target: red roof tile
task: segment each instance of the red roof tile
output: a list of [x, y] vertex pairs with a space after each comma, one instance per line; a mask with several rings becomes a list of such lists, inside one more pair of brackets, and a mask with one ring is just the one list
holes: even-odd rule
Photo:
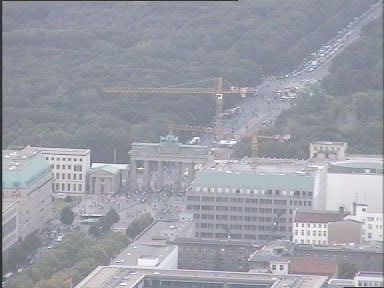
[[315, 223], [325, 223], [338, 221], [343, 220], [344, 217], [348, 215], [347, 213], [341, 214], [342, 213], [330, 212], [331, 213], [323, 212], [296, 212], [293, 222]]
[[299, 257], [288, 258], [290, 262], [289, 265], [289, 273], [294, 274], [308, 274], [317, 275], [332, 276], [337, 274], [338, 270], [338, 266], [336, 261], [332, 259], [313, 258]]

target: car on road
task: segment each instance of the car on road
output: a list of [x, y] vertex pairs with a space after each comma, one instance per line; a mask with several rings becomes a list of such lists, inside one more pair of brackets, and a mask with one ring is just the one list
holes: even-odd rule
[[53, 248], [52, 245], [50, 245], [46, 248], [48, 249], [52, 249]]
[[115, 263], [120, 264], [118, 263], [123, 263], [125, 261], [122, 259], [120, 260], [116, 260]]

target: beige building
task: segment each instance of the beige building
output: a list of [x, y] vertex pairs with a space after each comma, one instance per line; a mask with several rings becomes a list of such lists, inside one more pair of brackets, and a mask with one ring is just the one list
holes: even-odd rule
[[51, 214], [52, 190], [52, 183], [51, 166], [41, 153], [35, 149], [28, 147], [22, 150], [3, 150], [2, 158], [3, 162], [2, 168], [3, 184], [2, 194], [3, 200], [11, 201], [18, 200], [18, 237], [22, 240], [28, 235], [33, 232], [42, 229], [45, 225]]
[[347, 159], [346, 158], [347, 143], [345, 142], [332, 142], [320, 141], [316, 141], [310, 144], [310, 158], [311, 160], [320, 161], [325, 161], [330, 160], [335, 161], [335, 160], [339, 161]]
[[328, 223], [328, 244], [332, 245], [333, 244], [339, 244], [360, 245], [362, 241], [362, 230], [363, 222], [347, 219], [342, 219], [344, 220], [336, 221]]
[[128, 165], [124, 164], [115, 164], [97, 163], [93, 163], [91, 168], [88, 173], [89, 193], [98, 195], [105, 194], [111, 194], [119, 192], [126, 188], [128, 171]]
[[2, 201], [2, 250], [3, 252], [17, 243], [18, 239], [18, 211], [19, 201], [15, 199], [10, 199], [4, 198]]
[[90, 150], [88, 149], [55, 148], [37, 147], [30, 147], [39, 151], [44, 155], [46, 160], [51, 164], [53, 183], [53, 191], [57, 193], [62, 193], [75, 195], [78, 194], [84, 194], [86, 191], [86, 176], [90, 167]]

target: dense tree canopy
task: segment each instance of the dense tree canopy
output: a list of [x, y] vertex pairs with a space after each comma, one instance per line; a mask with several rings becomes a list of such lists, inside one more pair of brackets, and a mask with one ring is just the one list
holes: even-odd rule
[[[311, 87], [311, 98], [307, 92], [295, 101], [295, 105], [281, 114], [275, 124], [275, 128], [270, 131], [276, 133], [291, 133], [292, 140], [282, 144], [274, 142], [262, 143], [260, 147], [262, 156], [290, 157], [307, 158], [309, 153], [309, 144], [313, 141], [319, 140], [328, 141], [348, 141], [348, 153], [383, 154], [383, 69], [382, 16], [374, 21], [370, 22], [362, 31], [362, 36], [341, 53], [336, 56], [330, 68], [330, 75], [325, 78], [318, 87]], [[244, 146], [242, 152], [236, 154], [242, 156], [244, 152]]]
[[158, 137], [167, 133], [167, 124], [175, 122], [196, 125], [209, 125], [214, 114], [214, 99], [205, 95], [179, 95], [107, 94], [102, 92], [103, 88], [112, 86], [141, 87], [159, 87], [222, 76], [227, 80], [226, 85], [253, 86], [260, 82], [261, 74], [274, 74], [289, 70], [301, 59], [317, 49], [353, 18], [362, 13], [374, 1], [346, 0], [299, 0], [293, 1], [273, 0], [245, 1], [235, 2], [129, 2], [103, 2], [89, 1], [67, 2], [52, 1], [30, 2], [4, 2], [3, 19], [3, 146], [28, 144], [56, 147], [91, 148], [93, 161], [113, 161], [113, 148], [117, 148], [119, 162], [126, 162], [130, 143], [134, 141], [158, 141]]

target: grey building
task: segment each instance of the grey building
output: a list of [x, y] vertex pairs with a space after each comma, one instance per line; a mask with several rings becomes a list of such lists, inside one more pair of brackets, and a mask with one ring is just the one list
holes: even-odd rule
[[276, 171], [262, 172], [233, 170], [229, 171], [212, 169], [199, 171], [186, 194], [186, 210], [193, 213], [196, 227], [196, 236], [201, 238], [242, 239], [255, 240], [261, 242], [276, 239], [291, 239], [292, 229], [292, 219], [295, 207], [308, 212], [313, 206], [315, 190], [315, 176], [303, 173], [285, 173]]
[[105, 194], [111, 194], [115, 193], [122, 192], [124, 188], [124, 184], [127, 184], [128, 165], [124, 164], [93, 163], [91, 168], [88, 172], [88, 181], [89, 185], [88, 189], [90, 194], [94, 194], [98, 195]]
[[261, 247], [252, 241], [236, 240], [222, 240], [210, 239], [188, 238], [177, 238], [171, 243], [178, 245], [178, 269], [199, 270], [222, 271], [230, 271], [245, 272], [249, 270], [248, 260], [249, 256]]

